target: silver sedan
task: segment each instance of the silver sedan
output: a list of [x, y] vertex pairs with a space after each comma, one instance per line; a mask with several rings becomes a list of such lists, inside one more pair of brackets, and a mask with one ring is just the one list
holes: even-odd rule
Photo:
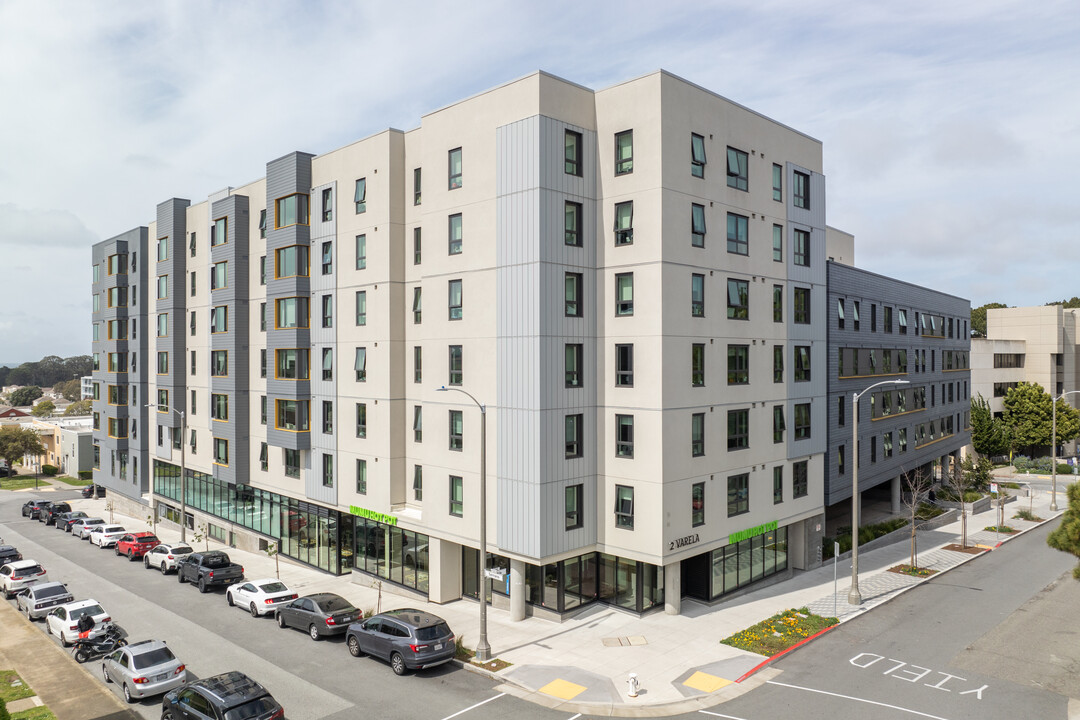
[[106, 683], [118, 683], [127, 703], [133, 703], [138, 699], [165, 693], [184, 684], [186, 680], [186, 667], [173, 654], [164, 641], [156, 640], [146, 640], [122, 647], [105, 657], [102, 663], [102, 676]]

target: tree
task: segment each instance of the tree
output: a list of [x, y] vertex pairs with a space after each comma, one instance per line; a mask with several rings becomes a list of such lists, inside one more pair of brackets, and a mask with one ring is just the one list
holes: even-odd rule
[[[1048, 535], [1047, 542], [1050, 547], [1064, 552], [1068, 552], [1080, 557], [1080, 483], [1073, 483], [1067, 488], [1068, 506], [1062, 517], [1060, 526]], [[1073, 578], [1080, 580], [1080, 563], [1073, 571]]]
[[[1031, 456], [1036, 446], [1050, 446], [1053, 407], [1051, 398], [1040, 384], [1022, 382], [1009, 390], [1004, 400], [1004, 417], [1006, 425], [1012, 430], [1014, 446], [1028, 447]], [[1066, 403], [1060, 398], [1057, 403], [1057, 446], [1080, 435], [1080, 413]]]
[[23, 428], [18, 425], [4, 425], [0, 430], [0, 455], [7, 463], [8, 467], [13, 468], [16, 461], [27, 455], [44, 455], [46, 450], [37, 433], [29, 428]]
[[70, 404], [64, 412], [64, 416], [89, 415], [92, 411], [92, 400], [88, 399], [84, 400], [79, 400]]
[[77, 378], [68, 381], [57, 383], [52, 390], [61, 394], [66, 399], [73, 402], [80, 400], [82, 391], [81, 380]]
[[56, 408], [55, 403], [50, 399], [46, 399], [39, 402], [32, 408], [31, 412], [34, 416], [44, 418], [50, 417]]
[[971, 424], [972, 444], [977, 454], [989, 456], [1007, 454], [1009, 447], [1009, 441], [1007, 428], [1003, 420], [994, 418], [988, 402], [981, 394], [977, 394], [971, 401], [971, 411], [970, 418]]
[[917, 568], [917, 528], [926, 520], [919, 515], [920, 505], [933, 485], [933, 477], [920, 469], [911, 474], [904, 475], [909, 493], [901, 493], [901, 501], [905, 508], [910, 527], [910, 549], [911, 553], [910, 564], [912, 568]]
[[8, 399], [10, 404], [17, 407], [22, 407], [31, 405], [34, 401], [43, 396], [43, 393], [40, 387], [32, 385], [20, 388], [9, 393]]
[[977, 332], [983, 336], [987, 335], [987, 309], [994, 309], [1005, 308], [1009, 306], [1000, 303], [992, 302], [976, 308], [973, 308], [971, 312], [971, 330]]

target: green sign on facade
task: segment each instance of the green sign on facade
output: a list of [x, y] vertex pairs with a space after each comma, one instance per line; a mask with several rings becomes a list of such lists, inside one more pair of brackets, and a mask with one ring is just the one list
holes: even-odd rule
[[733, 545], [743, 540], [775, 531], [778, 526], [778, 521], [772, 521], [761, 525], [730, 534], [728, 540], [728, 545]]
[[394, 526], [398, 525], [398, 520], [396, 516], [381, 513], [356, 506], [350, 506], [349, 510], [350, 514]]

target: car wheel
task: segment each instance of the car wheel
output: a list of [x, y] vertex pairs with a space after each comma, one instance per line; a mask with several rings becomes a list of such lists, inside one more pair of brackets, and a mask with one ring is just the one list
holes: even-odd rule
[[286, 622], [284, 616], [280, 613], [278, 613], [275, 618], [279, 627], [285, 629], [286, 627]]
[[198, 583], [198, 588], [200, 593], [206, 593], [208, 590], [205, 579], [200, 579]]
[[106, 665], [103, 662], [102, 667], [102, 675], [103, 679], [106, 684], [111, 683], [112, 681], [108, 673]]
[[67, 639], [66, 635], [61, 630], [60, 636], [61, 645], [66, 648], [70, 647], [71, 643]]
[[252, 617], [258, 618], [259, 614], [255, 603], [251, 602], [249, 606], [249, 610]]
[[161, 720], [174, 720], [174, 716], [170, 709], [166, 709], [162, 711]]
[[134, 552], [130, 550], [129, 551], [127, 555], [129, 562], [135, 560]]
[[312, 640], [316, 641], [320, 640], [320, 636], [318, 627], [314, 624], [309, 625], [309, 634]]
[[178, 568], [177, 573], [177, 579], [180, 584], [183, 584], [185, 581], [182, 573]]
[[354, 657], [361, 657], [363, 653], [357, 637], [353, 635], [350, 635], [347, 642], [349, 652]]
[[125, 701], [130, 704], [134, 703], [136, 700], [136, 698], [132, 697], [128, 687], [125, 682], [123, 686], [123, 693]]
[[233, 598], [231, 592], [227, 592], [226, 597], [227, 602], [228, 606], [233, 607], [234, 603]]
[[160, 571], [163, 575], [167, 574], [168, 570], [166, 562], [163, 561], [160, 566]]
[[28, 603], [25, 609], [25, 615], [28, 621], [29, 619], [32, 623], [34, 619], [31, 613], [31, 609], [29, 605]]
[[405, 674], [407, 670], [403, 657], [400, 653], [394, 652], [391, 656], [390, 663], [391, 661], [391, 666], [395, 674], [400, 676]]
[[150, 567], [149, 559], [148, 559], [145, 555], [143, 559], [144, 569], [149, 569]]
[[114, 547], [114, 552], [116, 556], [120, 556], [121, 554], [118, 545]]

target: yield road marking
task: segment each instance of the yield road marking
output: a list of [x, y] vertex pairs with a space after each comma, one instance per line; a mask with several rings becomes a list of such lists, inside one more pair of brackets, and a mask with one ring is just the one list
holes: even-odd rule
[[568, 701], [576, 697], [586, 690], [586, 687], [561, 679], [556, 679], [539, 689], [540, 692]]
[[505, 695], [505, 693], [499, 693], [499, 694], [468, 707], [442, 719], [445, 720], [450, 720], [494, 700], [495, 700]]
[[731, 684], [731, 681], [723, 678], [700, 671], [697, 671], [682, 683], [683, 685], [708, 694], [714, 692], [727, 685]]
[[888, 708], [935, 720], [948, 720], [945, 718], [898, 706], [871, 700], [817, 689], [798, 686], [780, 682], [769, 680], [765, 683], [783, 687], [836, 697]]
[[736, 717], [708, 711], [706, 710], [699, 710], [699, 713], [705, 714], [716, 717], [724, 718], [728, 720], [744, 720], [741, 718]]

